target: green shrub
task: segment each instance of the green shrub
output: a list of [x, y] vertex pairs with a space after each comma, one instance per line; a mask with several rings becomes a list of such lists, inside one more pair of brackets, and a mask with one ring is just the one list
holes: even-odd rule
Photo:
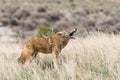
[[41, 25], [37, 31], [36, 36], [37, 38], [45, 36], [52, 36], [50, 35], [54, 34], [51, 28], [44, 26], [46, 25]]

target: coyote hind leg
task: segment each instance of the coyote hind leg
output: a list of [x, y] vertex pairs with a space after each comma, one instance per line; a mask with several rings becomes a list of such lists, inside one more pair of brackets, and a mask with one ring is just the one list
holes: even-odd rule
[[36, 57], [38, 53], [39, 52], [34, 52], [33, 51], [32, 56], [30, 60], [31, 63], [33, 59], [36, 58]]
[[23, 51], [21, 55], [18, 59], [18, 61], [20, 64], [21, 62], [23, 66], [24, 66], [30, 62], [32, 61], [32, 60], [36, 55], [32, 49], [26, 48], [24, 49], [23, 50]]

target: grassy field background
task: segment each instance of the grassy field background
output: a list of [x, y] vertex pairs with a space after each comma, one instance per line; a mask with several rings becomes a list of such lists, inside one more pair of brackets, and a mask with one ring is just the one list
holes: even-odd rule
[[120, 76], [120, 36], [100, 34], [96, 35], [92, 35], [85, 38], [78, 38], [74, 40], [71, 40], [69, 44], [65, 47], [59, 56], [60, 56], [60, 60], [61, 64], [60, 66], [61, 68], [57, 70], [53, 68], [53, 64], [52, 62], [51, 55], [45, 55], [40, 53], [34, 61], [25, 69], [21, 68], [19, 64], [17, 63], [17, 59], [20, 55], [21, 54], [22, 44], [14, 43], [0, 43], [0, 80], [119, 80]]
[[[83, 7], [85, 8], [92, 9], [97, 9], [101, 8], [105, 10], [120, 10], [120, 5], [119, 7], [120, 1], [118, 0], [83, 0], [85, 1], [81, 0], [1, 0], [0, 3], [1, 4], [0, 7], [1, 9], [8, 8], [10, 6], [17, 6], [25, 8], [33, 8], [39, 6], [43, 6], [41, 5], [45, 6], [45, 5], [53, 9], [54, 11], [54, 9], [57, 10], [63, 10], [75, 12], [73, 11], [78, 10]], [[74, 7], [75, 4], [77, 6], [76, 9], [71, 8]], [[71, 6], [72, 5], [74, 6]]]

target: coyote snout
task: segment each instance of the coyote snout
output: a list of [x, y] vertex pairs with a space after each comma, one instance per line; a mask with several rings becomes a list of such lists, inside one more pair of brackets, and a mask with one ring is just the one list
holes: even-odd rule
[[24, 64], [26, 63], [24, 62], [31, 61], [37, 56], [38, 52], [41, 52], [45, 54], [50, 54], [51, 52], [53, 61], [54, 64], [54, 67], [57, 68], [58, 66], [58, 55], [61, 51], [68, 43], [70, 39], [75, 39], [73, 36], [73, 34], [77, 31], [76, 27], [75, 29], [69, 29], [58, 32], [54, 35], [46, 38], [42, 38], [31, 40], [25, 43], [24, 46], [21, 56], [18, 58], [18, 62]]

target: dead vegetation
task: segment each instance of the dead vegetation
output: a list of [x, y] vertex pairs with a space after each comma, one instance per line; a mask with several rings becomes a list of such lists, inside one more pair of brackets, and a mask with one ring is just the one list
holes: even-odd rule
[[79, 79], [86, 80], [90, 79], [95, 80], [119, 80], [120, 70], [120, 60], [119, 62], [120, 56], [120, 43], [119, 45], [120, 40], [120, 36], [110, 35], [103, 35], [99, 34], [101, 35], [95, 35], [89, 36], [85, 38], [79, 38], [75, 40], [70, 41], [70, 42], [61, 53], [60, 55], [61, 57], [60, 59], [62, 63], [61, 64], [61, 68], [57, 70], [53, 68], [52, 60], [50, 55], [39, 54], [37, 57], [30, 65], [27, 69], [22, 69], [18, 63], [17, 64], [17, 59], [20, 54], [22, 46], [20, 45], [22, 44], [14, 44], [0, 43], [0, 49], [1, 47], [0, 54], [0, 66], [1, 64], [0, 73], [0, 79], [3, 80], [24, 80], [22, 79], [31, 80], [74, 80], [81, 80]]

